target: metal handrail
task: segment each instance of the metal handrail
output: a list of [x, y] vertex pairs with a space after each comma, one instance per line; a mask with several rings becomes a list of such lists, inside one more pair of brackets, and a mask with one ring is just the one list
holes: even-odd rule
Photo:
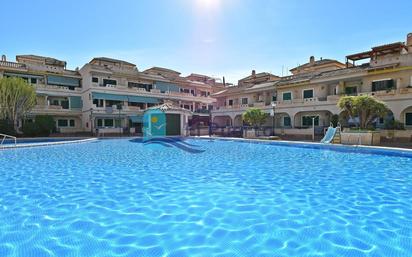
[[14, 143], [15, 147], [17, 143], [17, 138], [13, 136], [9, 135], [3, 134], [0, 133], [0, 136], [3, 137], [3, 138], [0, 143], [0, 145], [4, 145], [3, 144], [6, 138], [9, 138], [14, 139]]

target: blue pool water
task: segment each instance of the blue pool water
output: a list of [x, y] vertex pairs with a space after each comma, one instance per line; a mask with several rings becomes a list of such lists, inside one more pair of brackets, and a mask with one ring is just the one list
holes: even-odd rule
[[201, 150], [192, 152], [168, 144], [150, 144], [122, 139], [118, 140], [104, 140], [80, 144], [0, 151], [0, 256], [206, 256], [296, 256], [300, 257], [319, 256], [358, 256], [383, 257], [412, 256], [412, 158], [367, 154], [228, 141], [186, 140], [183, 145]]

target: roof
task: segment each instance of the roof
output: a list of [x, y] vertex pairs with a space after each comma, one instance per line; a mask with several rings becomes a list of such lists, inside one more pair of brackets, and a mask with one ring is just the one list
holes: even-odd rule
[[267, 72], [259, 72], [261, 73], [257, 73], [254, 75], [250, 75], [246, 77], [239, 80], [240, 81], [246, 80], [254, 78], [258, 78], [266, 76], [270, 76], [279, 77], [275, 75]]
[[316, 77], [317, 78], [321, 79], [326, 78], [330, 78], [330, 77], [346, 75], [353, 74], [360, 72], [365, 71], [370, 67], [369, 63], [367, 63], [359, 66], [355, 66], [347, 68], [344, 68], [336, 70], [323, 72]]
[[171, 69], [159, 67], [157, 67], [156, 66], [145, 70], [144, 72], [157, 71], [169, 73], [172, 73], [180, 75], [181, 73], [177, 71]]
[[296, 83], [300, 83], [303, 82], [308, 81], [316, 76], [320, 74], [320, 72], [308, 72], [310, 73], [305, 73], [301, 74], [288, 76], [282, 77], [280, 81], [278, 83], [279, 86]]
[[400, 51], [404, 48], [405, 48], [405, 44], [401, 42], [397, 42], [393, 43], [377, 46], [371, 48], [372, 50], [354, 54], [352, 54], [345, 57], [349, 60], [355, 61], [370, 58], [374, 55], [382, 55], [401, 52]]
[[267, 82], [254, 85], [253, 86], [246, 89], [246, 91], [250, 91], [259, 90], [263, 89], [268, 88], [274, 87], [279, 81], [274, 81], [270, 82]]
[[34, 60], [44, 61], [46, 65], [47, 64], [54, 65], [64, 66], [66, 65], [66, 61], [59, 60], [54, 58], [29, 54], [31, 55], [17, 55], [16, 58], [17, 62], [19, 58], [36, 59]]
[[319, 66], [327, 64], [335, 63], [339, 64], [344, 65], [344, 64], [336, 60], [330, 59], [323, 59], [315, 61], [312, 63], [309, 62], [302, 65], [300, 65], [291, 69], [290, 70], [290, 71], [294, 71], [299, 69], [303, 69], [311, 67]]
[[126, 65], [135, 66], [136, 66], [135, 64], [122, 60], [116, 59], [105, 57], [96, 57], [92, 59], [89, 63], [92, 63], [94, 61], [102, 61], [114, 63], [121, 63]]

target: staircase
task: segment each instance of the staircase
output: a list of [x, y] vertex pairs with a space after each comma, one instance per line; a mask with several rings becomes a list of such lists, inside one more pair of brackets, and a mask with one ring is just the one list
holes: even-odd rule
[[334, 137], [332, 141], [332, 144], [341, 144], [341, 126], [339, 123], [336, 128], [336, 132]]

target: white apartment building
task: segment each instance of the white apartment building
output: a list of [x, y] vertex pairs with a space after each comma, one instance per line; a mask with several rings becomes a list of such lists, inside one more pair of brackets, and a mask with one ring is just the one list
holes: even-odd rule
[[155, 67], [142, 72], [137, 69], [136, 65], [125, 61], [102, 57], [94, 58], [80, 69], [72, 70], [66, 69], [66, 62], [51, 58], [32, 55], [20, 55], [16, 57], [16, 62], [8, 62], [4, 55], [0, 63], [0, 77], [21, 77], [36, 88], [37, 104], [26, 119], [34, 119], [36, 115], [51, 115], [56, 123], [56, 132], [65, 133], [91, 132], [108, 133], [141, 133], [143, 112], [148, 108], [167, 102], [174, 107], [167, 115], [170, 133], [174, 135], [183, 135], [189, 122], [193, 117], [207, 115], [209, 110], [213, 108], [215, 100], [210, 96], [217, 88], [221, 88], [222, 84], [207, 76], [193, 74], [183, 78], [178, 72], [163, 68]]
[[[221, 126], [238, 126], [242, 125], [241, 115], [250, 107], [260, 108], [269, 114], [272, 109], [272, 103], [275, 103], [275, 124], [278, 129], [277, 133], [288, 134], [303, 134], [312, 132], [304, 129], [312, 125], [312, 118], [315, 117], [315, 126], [323, 127], [329, 125], [332, 115], [340, 115], [342, 121], [348, 121], [348, 117], [341, 117], [345, 114], [336, 106], [339, 98], [344, 95], [372, 95], [384, 101], [391, 110], [389, 116], [376, 122], [377, 127], [382, 127], [385, 120], [394, 118], [405, 124], [406, 128], [412, 128], [412, 33], [407, 36], [406, 43], [400, 42], [374, 47], [367, 51], [346, 56], [346, 64], [335, 60], [323, 59], [316, 60], [311, 56], [309, 62], [290, 70], [293, 75], [284, 77], [271, 76], [264, 81], [257, 81], [253, 83], [245, 84], [240, 81], [238, 86], [226, 88], [212, 95], [217, 101], [217, 109], [212, 112], [213, 122]], [[248, 78], [258, 78], [259, 74], [253, 73]], [[271, 126], [272, 120], [268, 115], [267, 126]], [[360, 60], [368, 61], [357, 65]]]

